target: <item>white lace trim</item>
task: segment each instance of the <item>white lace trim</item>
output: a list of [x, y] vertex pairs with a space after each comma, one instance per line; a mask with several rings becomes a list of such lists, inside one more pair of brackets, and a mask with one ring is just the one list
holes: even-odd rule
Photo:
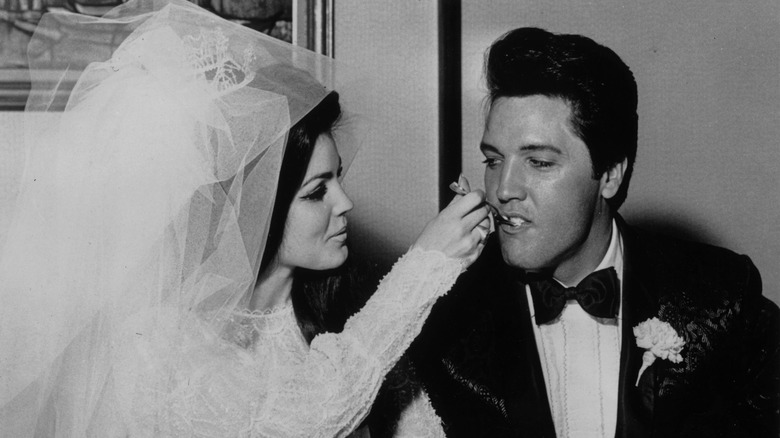
[[272, 315], [291, 311], [293, 307], [291, 302], [286, 302], [279, 305], [264, 309], [260, 309], [248, 310], [250, 309], [234, 310], [233, 315], [249, 318], [260, 318]]
[[183, 38], [183, 43], [188, 49], [187, 58], [196, 70], [206, 75], [209, 84], [219, 94], [225, 94], [250, 82], [254, 77], [254, 72], [250, 69], [250, 65], [255, 59], [254, 51], [249, 47], [244, 50], [243, 58], [239, 61], [234, 58], [228, 47], [228, 39], [220, 28], [214, 30], [201, 30], [198, 36], [188, 35]]
[[114, 53], [108, 64], [115, 72], [127, 65], [140, 65], [147, 69], [160, 69], [159, 60], [154, 59], [155, 53], [149, 46], [160, 41], [166, 41], [175, 46], [177, 42], [179, 52], [167, 54], [177, 59], [170, 61], [171, 67], [175, 65], [188, 71], [181, 73], [181, 77], [190, 79], [205, 80], [205, 85], [214, 96], [219, 97], [243, 87], [252, 81], [256, 74], [252, 66], [257, 56], [251, 47], [246, 47], [238, 60], [231, 50], [228, 38], [221, 29], [207, 30], [199, 28], [199, 35], [187, 35], [180, 37], [171, 27], [162, 27], [148, 33], [156, 35], [145, 35], [130, 42]]

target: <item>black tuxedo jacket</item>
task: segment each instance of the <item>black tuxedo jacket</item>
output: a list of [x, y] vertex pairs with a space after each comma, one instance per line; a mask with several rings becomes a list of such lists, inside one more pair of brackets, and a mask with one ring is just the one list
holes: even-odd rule
[[[778, 399], [780, 391], [780, 327], [777, 306], [762, 296], [760, 275], [749, 259], [720, 248], [654, 236], [631, 228], [617, 218], [624, 245], [622, 346], [621, 351], [616, 437], [667, 437], [671, 436], [778, 437]], [[461, 276], [452, 292], [437, 303], [420, 336], [409, 351], [415, 374], [430, 396], [433, 405], [443, 421], [448, 437], [555, 437], [555, 433], [524, 287], [518, 272], [504, 265], [496, 237], [492, 237], [479, 261]], [[644, 350], [636, 346], [632, 327], [654, 316], [669, 323], [686, 342], [679, 365], [659, 359], [642, 374], [639, 385], [635, 385]]]

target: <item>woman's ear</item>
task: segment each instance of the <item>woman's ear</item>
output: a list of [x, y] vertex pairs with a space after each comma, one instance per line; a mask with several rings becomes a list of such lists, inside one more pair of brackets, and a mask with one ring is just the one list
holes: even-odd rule
[[602, 175], [600, 183], [601, 185], [601, 195], [606, 199], [612, 198], [618, 191], [620, 187], [627, 168], [627, 158], [620, 162], [616, 163], [611, 167]]

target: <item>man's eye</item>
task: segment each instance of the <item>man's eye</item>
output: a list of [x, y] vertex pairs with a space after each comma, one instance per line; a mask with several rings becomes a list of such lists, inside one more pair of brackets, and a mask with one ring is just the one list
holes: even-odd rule
[[302, 197], [303, 199], [308, 200], [318, 201], [322, 200], [327, 192], [327, 187], [323, 184], [319, 184], [313, 191]]
[[532, 167], [544, 169], [544, 168], [548, 168], [553, 166], [555, 164], [552, 162], [543, 160], [535, 159], [529, 159], [529, 163], [530, 163]]
[[495, 158], [487, 158], [481, 162], [487, 166], [487, 167], [492, 169], [493, 168], [498, 164], [499, 160]]

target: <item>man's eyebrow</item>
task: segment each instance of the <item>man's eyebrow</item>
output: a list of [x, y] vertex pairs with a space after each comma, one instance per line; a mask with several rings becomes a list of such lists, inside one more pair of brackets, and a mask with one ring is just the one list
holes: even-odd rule
[[494, 153], [496, 154], [500, 154], [497, 148], [489, 144], [482, 142], [480, 144], [480, 149], [483, 153], [488, 152]]
[[329, 171], [327, 171], [313, 176], [302, 183], [301, 186], [302, 187], [317, 179], [329, 179], [333, 178], [333, 172]]
[[[558, 147], [546, 144], [528, 144], [519, 147], [519, 151], [547, 151], [552, 152], [559, 155], [563, 155], [563, 151]], [[482, 142], [480, 145], [480, 149], [483, 153], [488, 152], [499, 154], [501, 154], [496, 147], [486, 143]]]
[[555, 146], [547, 144], [527, 144], [529, 145], [524, 145], [519, 149], [522, 151], [547, 151], [552, 152], [559, 155], [563, 155], [563, 151], [559, 148]]

